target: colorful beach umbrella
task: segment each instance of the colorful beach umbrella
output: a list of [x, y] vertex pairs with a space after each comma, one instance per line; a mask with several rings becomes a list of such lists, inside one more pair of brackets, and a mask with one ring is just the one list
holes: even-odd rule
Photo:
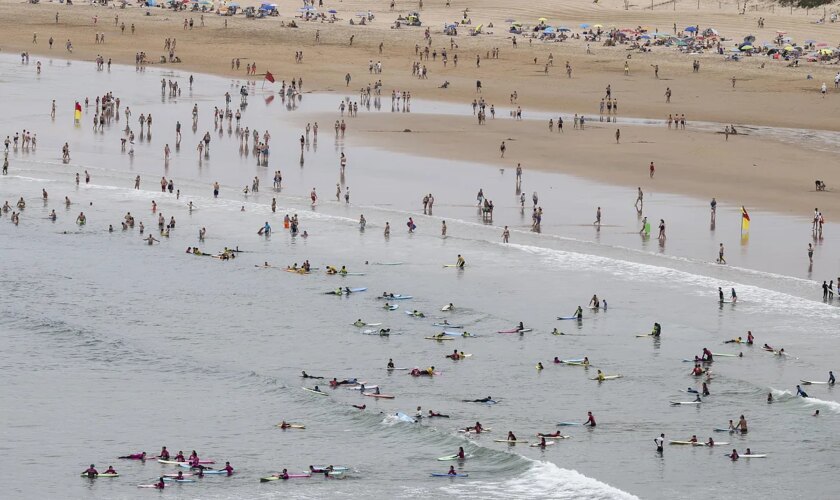
[[567, 27], [562, 26], [557, 28], [557, 31], [563, 32], [567, 32], [572, 31]]
[[581, 24], [580, 23], [579, 27], [585, 29], [585, 28], [589, 28], [590, 25], [585, 23]]
[[596, 24], [592, 26], [595, 28], [601, 28], [604, 26], [600, 24]]
[[333, 14], [337, 14], [337, 11], [335, 9], [331, 9], [327, 11], [329, 12], [327, 13]]
[[542, 17], [538, 19], [539, 22], [543, 22], [547, 21], [547, 18]]
[[755, 48], [751, 45], [744, 45], [740, 47], [741, 52], [742, 51], [747, 51], [752, 50]]
[[697, 28], [693, 26], [689, 26], [684, 29], [684, 31], [689, 32], [696, 32], [697, 30]]

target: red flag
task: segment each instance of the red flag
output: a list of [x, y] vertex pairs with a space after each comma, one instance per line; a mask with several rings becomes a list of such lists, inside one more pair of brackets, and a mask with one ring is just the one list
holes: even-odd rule
[[273, 75], [269, 72], [266, 72], [265, 76], [265, 80], [266, 80], [272, 83], [275, 83], [275, 79]]

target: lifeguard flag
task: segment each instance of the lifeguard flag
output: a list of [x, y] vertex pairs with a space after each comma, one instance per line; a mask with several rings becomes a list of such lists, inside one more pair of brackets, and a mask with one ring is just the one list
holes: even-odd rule
[[741, 207], [742, 213], [742, 217], [741, 232], [744, 233], [749, 232], [750, 221], [750, 217], [744, 206]]
[[82, 108], [79, 102], [75, 102], [75, 107], [74, 118], [77, 123], [81, 120]]
[[265, 75], [265, 80], [269, 81], [271, 83], [275, 83], [275, 79], [273, 75], [269, 72], [266, 72]]

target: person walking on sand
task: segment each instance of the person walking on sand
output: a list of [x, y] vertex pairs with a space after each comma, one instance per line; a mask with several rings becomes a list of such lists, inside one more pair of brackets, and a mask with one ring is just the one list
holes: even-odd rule
[[500, 148], [501, 158], [504, 158], [506, 147], [505, 141], [502, 141]]
[[649, 170], [649, 174], [650, 178], [653, 178], [655, 173], [655, 168], [654, 163], [652, 160], [650, 163]]
[[670, 103], [671, 101], [671, 97], [672, 93], [670, 87], [667, 87], [666, 90], [665, 95], [666, 99], [666, 103]]
[[620, 129], [616, 129], [615, 135], [616, 143], [617, 144], [621, 143], [620, 142], [620, 136], [621, 134]]
[[724, 247], [723, 243], [720, 243], [719, 248], [719, 254], [718, 263], [721, 264], [726, 264], [726, 261], [724, 257]]

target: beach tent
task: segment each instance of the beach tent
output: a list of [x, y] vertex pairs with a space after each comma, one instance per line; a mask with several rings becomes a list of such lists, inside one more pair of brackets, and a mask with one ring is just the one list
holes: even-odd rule
[[562, 26], [555, 29], [560, 32], [567, 32], [571, 31], [568, 27]]
[[327, 11], [328, 13], [332, 14], [336, 14], [338, 13], [335, 9], [331, 9]]
[[553, 27], [547, 26], [543, 31], [544, 33], [549, 34], [555, 33], [555, 29]]
[[156, 0], [146, 0], [145, 5], [148, 7], [153, 7], [157, 6], [157, 4]]
[[688, 32], [692, 32], [692, 33], [697, 31], [697, 28], [693, 26], [689, 26], [689, 27], [684, 28], [684, 31]]

